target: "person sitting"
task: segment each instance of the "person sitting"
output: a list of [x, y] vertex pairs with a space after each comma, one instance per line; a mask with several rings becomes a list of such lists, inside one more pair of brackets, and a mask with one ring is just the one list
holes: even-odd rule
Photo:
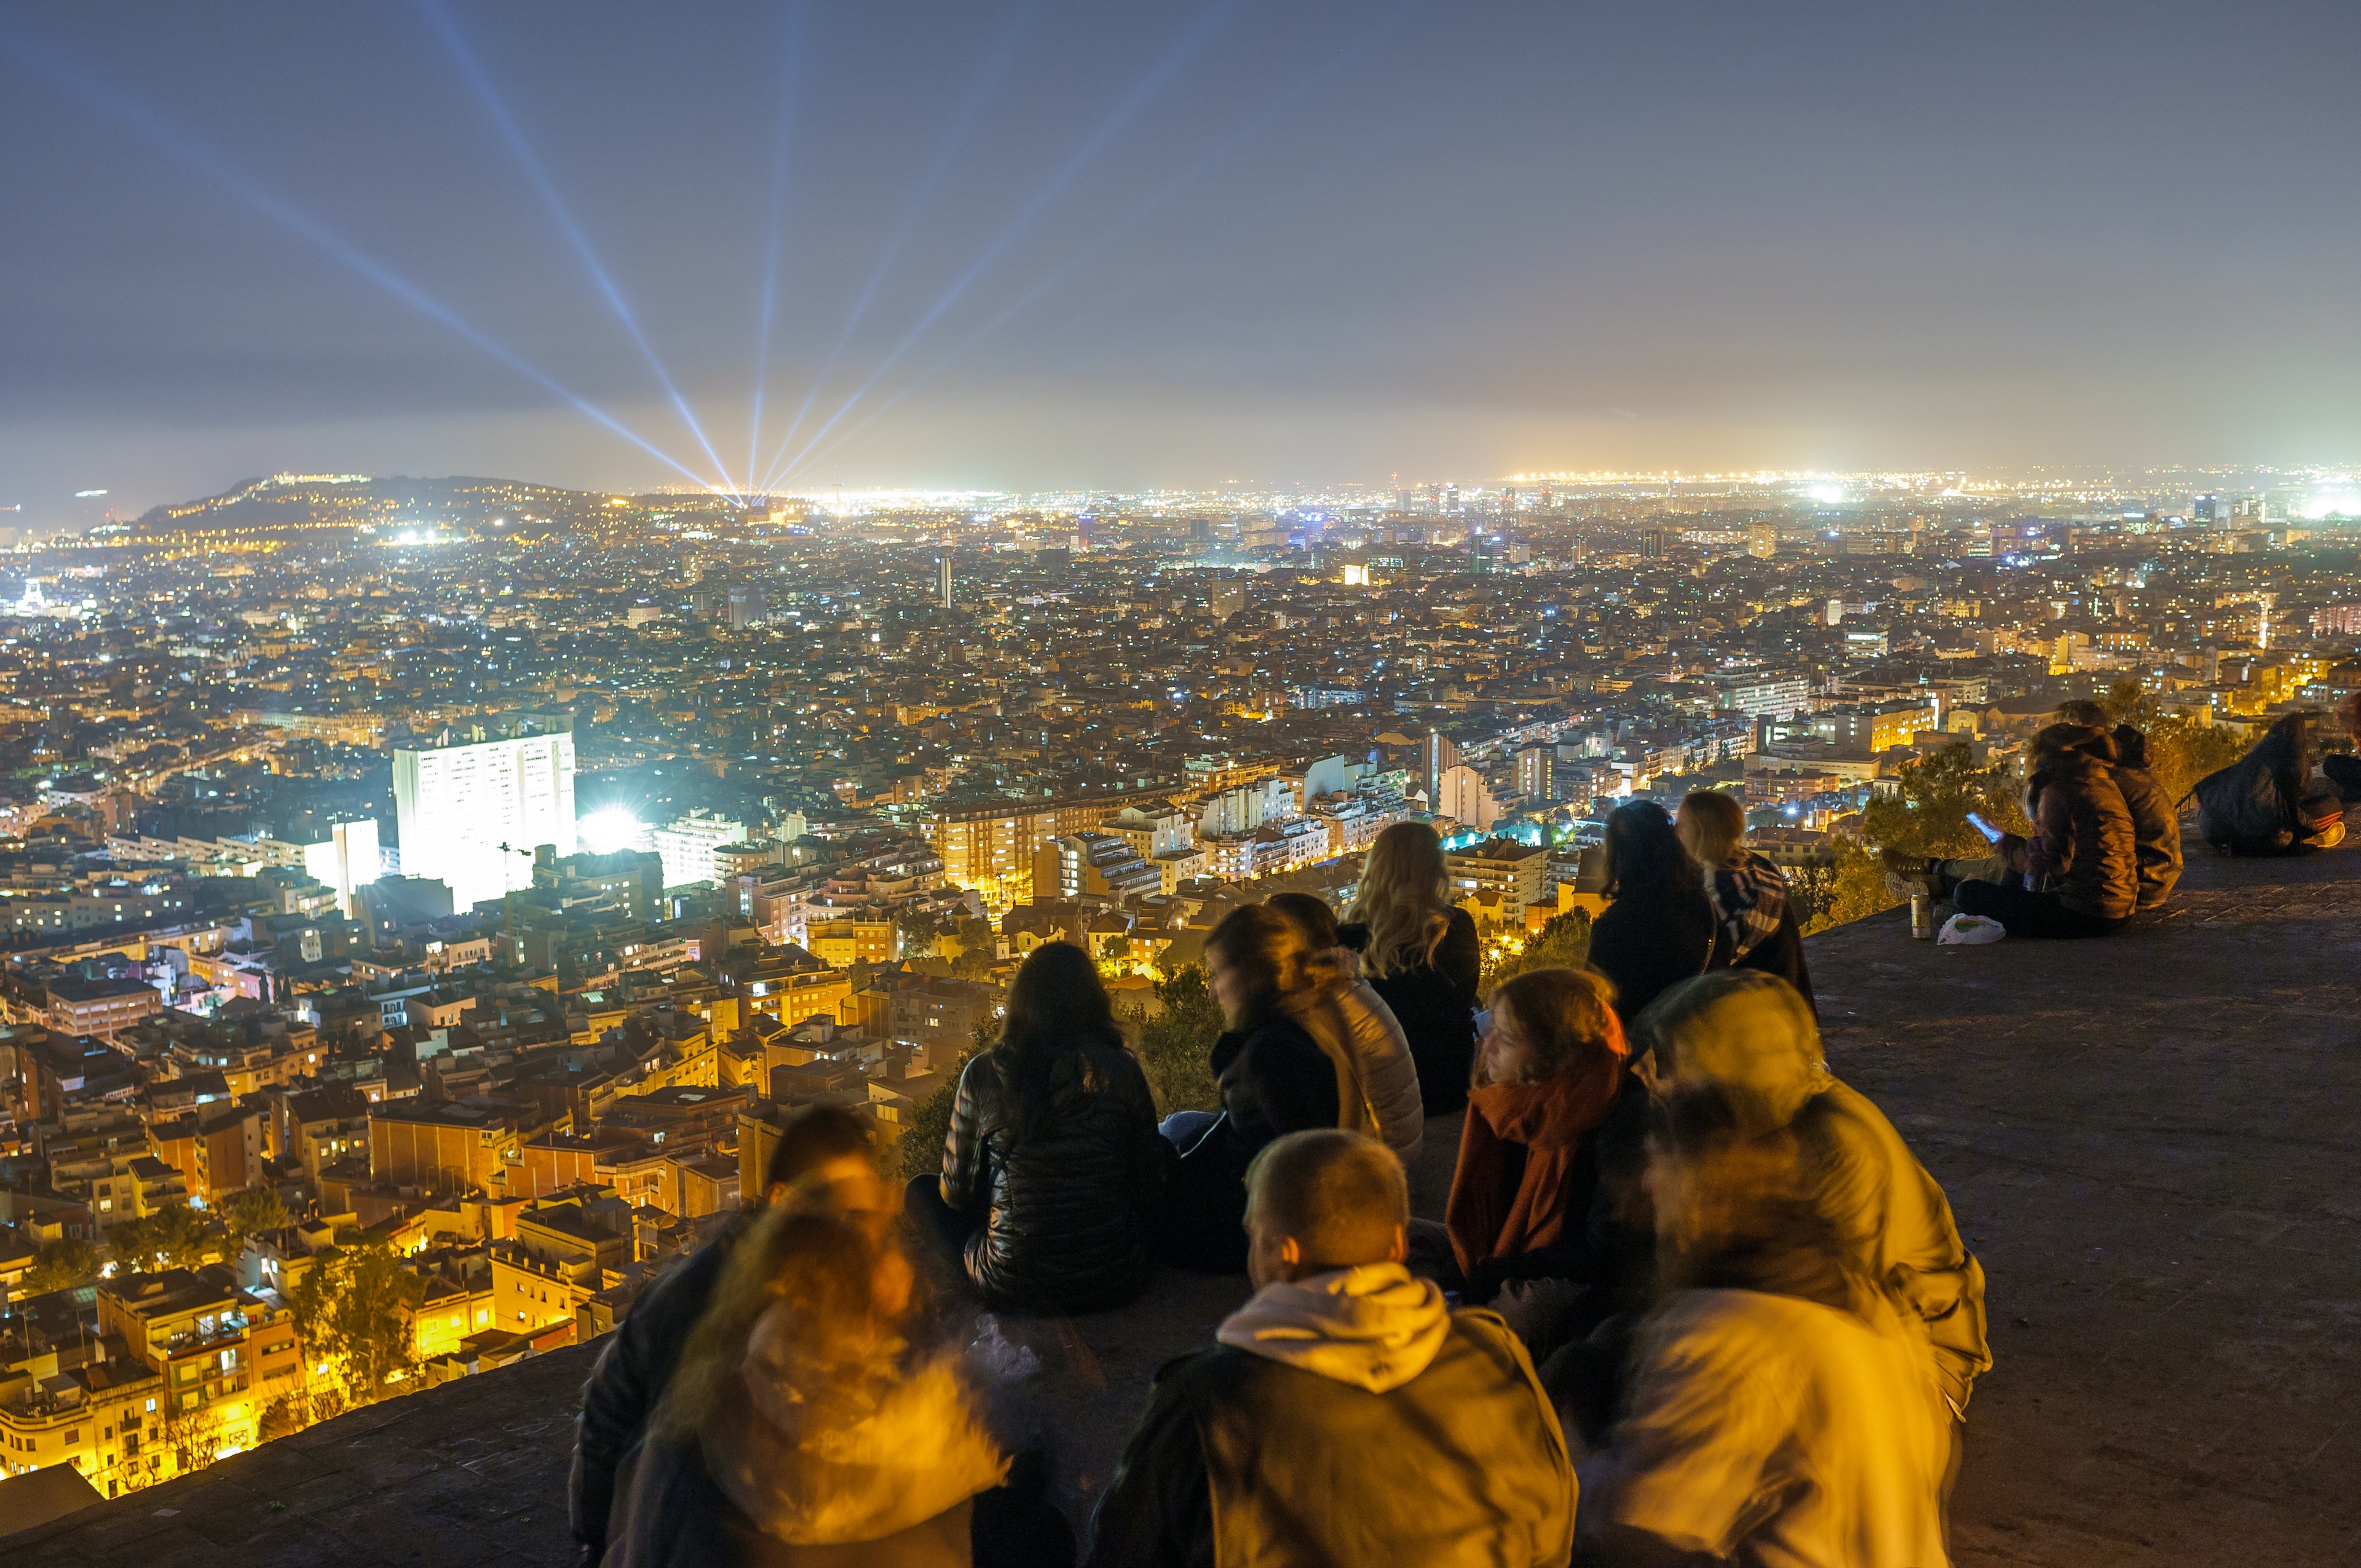
[[1722, 928], [1732, 965], [1777, 974], [1811, 1001], [1813, 994], [1795, 907], [1784, 874], [1768, 858], [1747, 848], [1745, 809], [1735, 796], [1718, 789], [1688, 793], [1676, 811], [1675, 828], [1683, 845], [1704, 872], [1706, 892]]
[[595, 1566], [606, 1552], [619, 1468], [639, 1441], [678, 1365], [693, 1328], [706, 1311], [732, 1253], [759, 1214], [782, 1204], [834, 1212], [882, 1233], [898, 1212], [895, 1192], [879, 1178], [870, 1152], [870, 1134], [861, 1117], [840, 1106], [807, 1106], [788, 1113], [765, 1168], [763, 1188], [755, 1203], [729, 1220], [715, 1239], [642, 1287], [616, 1332], [608, 1338], [585, 1385], [569, 1474], [569, 1521], [578, 1563]]
[[1423, 1114], [1434, 1117], [1458, 1112], [1466, 1102], [1475, 1040], [1473, 1019], [1480, 977], [1481, 946], [1473, 917], [1451, 900], [1446, 858], [1439, 836], [1426, 824], [1404, 822], [1385, 828], [1370, 847], [1339, 938], [1359, 954], [1363, 973], [1400, 1022], [1416, 1066]]
[[1854, 1270], [1802, 1190], [1795, 1140], [1781, 1131], [1749, 1136], [1701, 1095], [1670, 1107], [1650, 1152], [1669, 1292], [1639, 1332], [1626, 1412], [1579, 1466], [1584, 1561], [1609, 1568], [1701, 1562], [1785, 1564], [1795, 1568], [1939, 1568], [1944, 1563], [1940, 1442], [1927, 1417], [1927, 1396], [1890, 1306]]
[[1261, 1152], [1249, 1172], [1250, 1300], [1219, 1326], [1215, 1345], [1169, 1363], [1158, 1372], [1149, 1402], [1094, 1513], [1088, 1563], [1106, 1568], [1210, 1568], [1217, 1563], [1565, 1565], [1572, 1551], [1576, 1497], [1565, 1440], [1522, 1346], [1493, 1313], [1449, 1308], [1439, 1287], [1404, 1267], [1408, 1190], [1400, 1163], [1377, 1141], [1345, 1130], [1318, 1130], [1281, 1136]]
[[2354, 751], [2329, 752], [2320, 759], [2321, 771], [2337, 797], [2340, 809], [2361, 804], [2361, 756], [2354, 753], [2361, 751], [2361, 690], [2347, 693], [2334, 705], [2334, 715]]
[[1798, 994], [1774, 977], [1734, 970], [1691, 981], [1664, 996], [1631, 1040], [1663, 1103], [1675, 1106], [1691, 1095], [1724, 1107], [1737, 1131], [1747, 1137], [1789, 1133], [1799, 1149], [1801, 1191], [1841, 1250], [1847, 1267], [1883, 1291], [1917, 1348], [1917, 1360], [1954, 1454], [1976, 1378], [1993, 1364], [1985, 1326], [1983, 1270], [1963, 1244], [1942, 1190], [1874, 1103], [1827, 1072], [1816, 1020]]
[[1728, 951], [1713, 905], [1704, 892], [1704, 872], [1684, 848], [1664, 808], [1651, 800], [1628, 801], [1609, 815], [1604, 839], [1605, 890], [1612, 902], [1592, 925], [1588, 965], [1613, 983], [1618, 1011], [1627, 1029], [1639, 1013], [1671, 985], [1726, 963]]
[[1013, 1520], [987, 1505], [1010, 1468], [956, 1357], [914, 1354], [904, 1336], [911, 1314], [912, 1268], [892, 1239], [833, 1216], [778, 1207], [765, 1212], [735, 1252], [650, 1427], [606, 1561], [609, 1568], [772, 1568], [854, 1562], [943, 1568], [1011, 1559], [1005, 1546], [1021, 1536], [1043, 1561], [1056, 1562], [1057, 1525], [1044, 1519]]
[[2111, 773], [2124, 799], [2133, 825], [2136, 885], [2136, 908], [2142, 913], [2166, 905], [2184, 869], [2179, 810], [2148, 769], [2146, 734], [2129, 724], [2119, 724], [2112, 731], [2118, 759]]
[[1317, 982], [1290, 1002], [1290, 1014], [1345, 1068], [1352, 1091], [1345, 1111], [1357, 1129], [1377, 1137], [1408, 1165], [1422, 1149], [1423, 1113], [1415, 1064], [1401, 1026], [1387, 1004], [1360, 974], [1356, 955], [1342, 946], [1334, 913], [1324, 899], [1307, 894], [1279, 894], [1264, 902], [1299, 925], [1314, 952], [1308, 967]]
[[1412, 1265], [1471, 1305], [1489, 1305], [1505, 1281], [1548, 1277], [1589, 1283], [1601, 1273], [1591, 1256], [1587, 1225], [1598, 1179], [1594, 1134], [1627, 1087], [1627, 1051], [1609, 982], [1595, 974], [1554, 967], [1527, 971], [1498, 986], [1488, 999], [1488, 1018], [1443, 1223], [1412, 1221]]
[[1067, 1314], [1107, 1309], [1136, 1299], [1149, 1278], [1148, 1220], [1167, 1179], [1172, 1151], [1158, 1135], [1152, 1094], [1115, 1020], [1105, 990], [1088, 955], [1070, 943], [1039, 946], [1024, 962], [1010, 986], [998, 1045], [970, 1060], [961, 1076], [939, 1177], [921, 1176], [910, 1182], [909, 1203], [990, 1305]]
[[1209, 986], [1228, 1026], [1213, 1047], [1210, 1060], [1224, 1108], [1209, 1125], [1186, 1135], [1157, 1228], [1165, 1260], [1187, 1267], [1233, 1275], [1246, 1268], [1245, 1174], [1254, 1156], [1282, 1133], [1343, 1126], [1350, 1094], [1345, 1071], [1291, 1015], [1290, 1007], [1319, 983], [1318, 953], [1295, 922], [1264, 905], [1237, 907], [1217, 926], [1204, 945]]
[[1960, 883], [1952, 895], [1960, 913], [1997, 920], [2012, 937], [2073, 938], [2109, 935], [2120, 929], [2136, 909], [2138, 888], [2136, 837], [2130, 810], [2112, 772], [2118, 761], [2112, 735], [2096, 727], [2058, 723], [2042, 729], [2034, 739], [2028, 762], [2026, 815], [2036, 828], [2031, 839], [2003, 833], [1996, 849], [2013, 875], [1997, 881], [1976, 877]]

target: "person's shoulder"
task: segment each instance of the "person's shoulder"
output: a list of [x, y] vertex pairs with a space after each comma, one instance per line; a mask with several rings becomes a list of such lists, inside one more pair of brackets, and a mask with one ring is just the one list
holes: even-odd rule
[[1338, 927], [1339, 945], [1356, 953], [1365, 951], [1370, 939], [1370, 928], [1366, 922], [1347, 922]]
[[1467, 910], [1455, 904], [1446, 907], [1445, 916], [1450, 938], [1475, 941], [1477, 938], [1477, 923]]

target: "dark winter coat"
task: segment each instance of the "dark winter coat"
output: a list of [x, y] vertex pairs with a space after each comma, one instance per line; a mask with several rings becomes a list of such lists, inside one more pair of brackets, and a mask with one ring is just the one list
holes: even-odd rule
[[2136, 832], [2130, 809], [2114, 774], [2118, 757], [2112, 735], [2097, 727], [2054, 726], [2051, 731], [2072, 729], [2072, 734], [2055, 737], [2027, 783], [2037, 832], [2029, 840], [2004, 834], [2000, 847], [2010, 861], [2035, 878], [2036, 887], [2056, 894], [2066, 910], [2094, 918], [2118, 920], [2130, 916], [2137, 905], [2139, 890]]
[[1148, 1409], [1096, 1512], [1088, 1562], [1095, 1568], [1257, 1568], [1349, 1563], [1534, 1568], [1568, 1561], [1575, 1495], [1564, 1439], [1521, 1346], [1496, 1315], [1455, 1311], [1443, 1350], [1421, 1375], [1382, 1394], [1224, 1345], [1182, 1356], [1159, 1370]]
[[597, 1564], [607, 1548], [610, 1517], [616, 1502], [618, 1468], [643, 1433], [649, 1418], [677, 1366], [691, 1332], [703, 1314], [730, 1252], [745, 1227], [742, 1217], [706, 1245], [642, 1288], [600, 1353], [584, 1388], [568, 1485], [570, 1522], [580, 1563]]
[[1777, 927], [1771, 936], [1754, 947], [1732, 967], [1752, 970], [1778, 976], [1795, 987], [1817, 1010], [1798, 923], [1792, 900], [1783, 906]]
[[1687, 883], [1680, 886], [1619, 894], [1593, 924], [1588, 954], [1588, 966], [1613, 982], [1617, 992], [1615, 1009], [1627, 1028], [1639, 1013], [1670, 986], [1727, 963], [1728, 938], [1702, 887]]
[[[1429, 1117], [1451, 1113], [1465, 1106], [1472, 1071], [1475, 1034], [1472, 1018], [1477, 1006], [1481, 967], [1481, 945], [1474, 920], [1464, 909], [1450, 909], [1447, 928], [1432, 963], [1386, 976], [1368, 975], [1369, 983], [1400, 1022], [1416, 1066], [1424, 1113]], [[1342, 944], [1357, 952], [1367, 949], [1368, 928], [1354, 922], [1340, 928]]]
[[1223, 1093], [1224, 1113], [1180, 1154], [1157, 1227], [1159, 1250], [1165, 1260], [1184, 1267], [1232, 1274], [1244, 1272], [1246, 1248], [1242, 1224], [1246, 1207], [1245, 1173], [1254, 1156], [1282, 1133], [1340, 1126], [1343, 1106], [1334, 1063], [1310, 1034], [1274, 1006], [1247, 1029], [1224, 1033], [1214, 1045], [1209, 1063]]
[[2166, 905], [2184, 869], [2179, 812], [2147, 767], [2116, 766], [2112, 774], [2131, 817], [2134, 831], [2137, 909], [2147, 910]]
[[1059, 1313], [1096, 1310], [1133, 1300], [1145, 1288], [1150, 1267], [1147, 1220], [1166, 1181], [1172, 1151], [1157, 1132], [1152, 1097], [1136, 1058], [1121, 1047], [1088, 1041], [1064, 1055], [1053, 1069], [1053, 1088], [1043, 1125], [1027, 1130], [1005, 1047], [974, 1058], [961, 1074], [944, 1157], [940, 1193], [950, 1209], [985, 1218], [967, 1249], [966, 1269], [980, 1290], [996, 1304]]

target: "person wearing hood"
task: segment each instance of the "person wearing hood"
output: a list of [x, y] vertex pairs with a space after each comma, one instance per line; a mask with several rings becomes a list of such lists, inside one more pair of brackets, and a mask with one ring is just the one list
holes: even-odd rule
[[1745, 809], [1735, 796], [1723, 790], [1697, 790], [1684, 797], [1675, 816], [1675, 830], [1684, 847], [1702, 870], [1706, 893], [1723, 930], [1723, 943], [1732, 965], [1779, 975], [1811, 1002], [1813, 994], [1794, 904], [1783, 872], [1765, 856], [1747, 847]]
[[2136, 909], [2144, 913], [2167, 905], [2184, 868], [2179, 810], [2149, 771], [2146, 733], [2128, 724], [2118, 724], [2112, 731], [2118, 759], [2111, 773], [2124, 799], [2133, 825], [2136, 883]]
[[[972, 1383], [956, 1355], [916, 1353], [902, 1335], [910, 1315], [913, 1270], [893, 1240], [833, 1216], [780, 1206], [766, 1212], [736, 1250], [642, 1445], [606, 1560], [607, 1568], [804, 1568], [858, 1563], [877, 1568], [964, 1568], [975, 1563], [1056, 1561], [1058, 1525], [989, 1508], [1011, 1465], [985, 1427]], [[1007, 1555], [1018, 1541], [1028, 1556]]]
[[1689, 1104], [1710, 1104], [1741, 1138], [1784, 1134], [1795, 1140], [1802, 1200], [1836, 1243], [1846, 1267], [1881, 1291], [1913, 1342], [1921, 1376], [1947, 1424], [1963, 1422], [1975, 1379], [1993, 1364], [1986, 1332], [1983, 1270], [1964, 1246], [1943, 1190], [1874, 1103], [1828, 1072], [1812, 1012], [1795, 991], [1771, 975], [1731, 970], [1691, 981], [1667, 992], [1639, 1022], [1632, 1039], [1661, 1102], [1677, 1111]]
[[1960, 913], [1996, 919], [2011, 936], [2058, 938], [2100, 937], [2118, 931], [2136, 908], [2139, 886], [2134, 819], [2114, 773], [2118, 758], [2113, 735], [2097, 727], [2065, 723], [2048, 726], [2033, 740], [2027, 773], [2027, 815], [2036, 827], [2031, 839], [2004, 833], [1997, 852], [2026, 885], [1973, 878], [1961, 882], [1952, 894]]
[[1595, 1283], [1606, 1270], [1592, 1255], [1588, 1221], [1599, 1181], [1597, 1132], [1628, 1086], [1627, 1048], [1609, 981], [1587, 972], [1554, 968], [1526, 971], [1494, 989], [1444, 1223], [1412, 1221], [1413, 1255], [1421, 1266], [1471, 1305], [1488, 1305], [1508, 1280], [1550, 1278]]
[[1279, 894], [1264, 902], [1299, 926], [1314, 951], [1309, 964], [1314, 981], [1287, 1000], [1290, 1014], [1343, 1069], [1348, 1092], [1345, 1111], [1356, 1129], [1377, 1137], [1409, 1166], [1422, 1150], [1423, 1110], [1416, 1066], [1404, 1032], [1390, 1008], [1360, 973], [1357, 955], [1342, 945], [1335, 916], [1325, 900], [1310, 894]]
[[1094, 1515], [1088, 1562], [1102, 1568], [1193, 1568], [1268, 1563], [1414, 1563], [1425, 1568], [1541, 1568], [1570, 1562], [1576, 1511], [1575, 1482], [1564, 1437], [1521, 1344], [1495, 1314], [1449, 1308], [1439, 1288], [1405, 1268], [1408, 1188], [1400, 1162], [1377, 1141], [1344, 1129], [1289, 1134], [1262, 1151], [1249, 1174], [1250, 1274], [1257, 1294], [1218, 1328], [1216, 1346], [1182, 1356], [1159, 1369], [1148, 1408]]
[[1157, 1231], [1164, 1260], [1184, 1267], [1219, 1273], [1242, 1273], [1247, 1261], [1243, 1223], [1247, 1165], [1268, 1143], [1285, 1133], [1313, 1128], [1339, 1128], [1357, 1120], [1358, 1102], [1346, 1061], [1324, 1049], [1294, 1017], [1294, 1006], [1318, 987], [1322, 956], [1293, 920], [1265, 905], [1248, 905], [1232, 911], [1208, 937], [1204, 948], [1210, 990], [1228, 1025], [1211, 1051], [1210, 1063], [1224, 1105], [1209, 1125], [1181, 1134], [1180, 1153]]
[[969, 1062], [961, 1076], [939, 1176], [920, 1176], [910, 1183], [909, 1203], [989, 1304], [1022, 1310], [1069, 1313], [1109, 1309], [1133, 1300], [1146, 1288], [1151, 1268], [1148, 1225], [1174, 1157], [1157, 1130], [1151, 1092], [1115, 1020], [1108, 996], [1088, 955], [1071, 944], [1052, 942], [1029, 954], [1010, 986], [999, 1044]]
[[1787, 1568], [1942, 1568], [1942, 1443], [1913, 1350], [1887, 1301], [1854, 1271], [1809, 1199], [1798, 1139], [1784, 1130], [1750, 1135], [1734, 1124], [1730, 1103], [1695, 1093], [1665, 1108], [1649, 1148], [1668, 1292], [1635, 1336], [1628, 1405], [1601, 1444], [1579, 1464], [1585, 1561], [1603, 1568], [1657, 1568], [1671, 1563], [1780, 1564]]

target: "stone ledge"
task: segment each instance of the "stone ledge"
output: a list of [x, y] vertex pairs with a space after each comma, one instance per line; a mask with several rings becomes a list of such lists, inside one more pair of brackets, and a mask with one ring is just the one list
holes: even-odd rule
[[[1941, 1182], [1987, 1271], [1996, 1367], [1978, 1389], [1955, 1513], [1955, 1555], [1964, 1564], [2144, 1565], [2353, 1561], [2361, 1539], [2361, 1430], [2348, 1414], [2361, 1396], [2361, 854], [2342, 850], [2297, 861], [2195, 861], [2172, 909], [2109, 941], [1944, 948], [1909, 939], [1898, 911], [1822, 935], [1807, 944], [1833, 1067], [1884, 1106]], [[566, 1557], [563, 1482], [578, 1387], [592, 1352], [575, 1348], [356, 1413], [174, 1482], [0, 1541], [10, 1568], [258, 1568], [264, 1563], [558, 1563]], [[1200, 1343], [1244, 1294], [1242, 1282], [1166, 1274], [1145, 1302], [1117, 1313], [1005, 1325], [1042, 1355], [1041, 1420], [1057, 1443], [1064, 1500], [1079, 1518], [1096, 1497], [1158, 1364]], [[1455, 1119], [1434, 1123], [1414, 1186], [1423, 1212], [1440, 1207], [1455, 1145]]]

